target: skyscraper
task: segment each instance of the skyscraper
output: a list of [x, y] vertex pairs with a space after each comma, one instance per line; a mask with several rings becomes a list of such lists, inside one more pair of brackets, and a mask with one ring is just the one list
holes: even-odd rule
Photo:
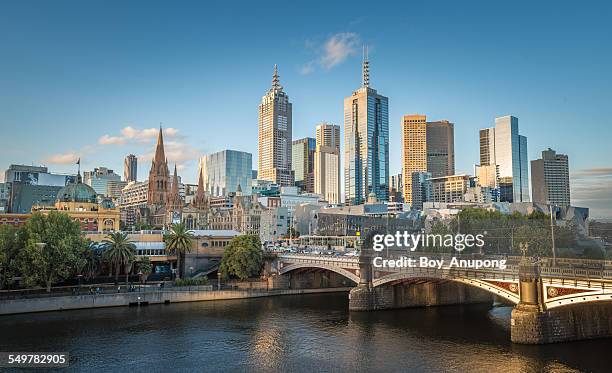
[[455, 174], [454, 149], [454, 124], [446, 120], [427, 122], [426, 115], [415, 115], [404, 115], [402, 122], [402, 167], [404, 175], [404, 198], [407, 203], [413, 204], [412, 199], [414, 195], [422, 196], [421, 200], [414, 207], [418, 208], [427, 198], [428, 194], [413, 194], [413, 180], [422, 180], [422, 175], [413, 178], [412, 173], [429, 173], [433, 177], [443, 177]]
[[339, 204], [341, 196], [340, 185], [340, 126], [324, 123], [316, 126], [316, 150], [314, 154], [314, 192], [323, 196], [326, 201], [331, 204]]
[[383, 201], [388, 200], [389, 165], [389, 136], [388, 113], [388, 98], [379, 94], [376, 90], [370, 87], [369, 80], [369, 63], [366, 49], [362, 66], [362, 87], [353, 92], [351, 96], [344, 98], [345, 162], [344, 168], [345, 188], [345, 203], [355, 205], [365, 203], [367, 196], [373, 192], [378, 200]]
[[275, 65], [271, 88], [262, 98], [259, 108], [259, 135], [258, 150], [259, 154], [258, 165], [258, 179], [271, 181], [282, 186], [291, 186], [294, 182], [292, 167], [292, 106], [287, 95], [280, 84], [277, 66]]
[[454, 142], [454, 124], [446, 120], [440, 120], [442, 121], [427, 122], [426, 130], [427, 160], [427, 171], [431, 173], [433, 177], [439, 177], [453, 175], [455, 171]]
[[404, 184], [403, 192], [404, 202], [413, 205], [412, 196], [412, 174], [415, 172], [427, 172], [427, 148], [426, 115], [404, 115], [402, 122], [402, 168]]
[[225, 150], [206, 155], [200, 159], [200, 168], [203, 178], [203, 184], [206, 191], [212, 196], [226, 196], [230, 193], [236, 193], [239, 185], [243, 195], [251, 195], [252, 173], [252, 154], [246, 152], [231, 150]]
[[301, 191], [310, 193], [314, 192], [314, 155], [316, 147], [316, 142], [314, 138], [306, 138], [295, 140], [292, 143], [292, 169], [294, 172], [294, 177], [295, 185], [298, 186]]
[[125, 157], [124, 164], [124, 181], [128, 182], [137, 181], [137, 157], [133, 154], [129, 154], [129, 155]]
[[527, 138], [519, 134], [518, 118], [511, 116], [503, 116], [495, 119], [495, 127], [488, 128], [480, 130], [480, 166], [496, 165], [497, 176], [501, 202], [529, 202], [529, 185], [527, 151]]
[[532, 191], [533, 201], [539, 203], [551, 204], [561, 206], [570, 206], [570, 194], [569, 171], [568, 156], [563, 154], [557, 154], [554, 150], [550, 149], [542, 151], [542, 159], [531, 160], [531, 169]]

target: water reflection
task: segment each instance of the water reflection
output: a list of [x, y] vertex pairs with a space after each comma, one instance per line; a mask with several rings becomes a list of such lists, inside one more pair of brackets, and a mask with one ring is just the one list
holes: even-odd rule
[[422, 308], [349, 314], [346, 293], [183, 304], [137, 308], [119, 308], [9, 316], [0, 317], [0, 351], [69, 351], [74, 359], [71, 370], [108, 372], [131, 369], [145, 370], [250, 371], [297, 371], [474, 372], [570, 372], [574, 371], [607, 372], [611, 343], [609, 339], [542, 346], [512, 345], [509, 340], [509, 321], [511, 308], [480, 306]]

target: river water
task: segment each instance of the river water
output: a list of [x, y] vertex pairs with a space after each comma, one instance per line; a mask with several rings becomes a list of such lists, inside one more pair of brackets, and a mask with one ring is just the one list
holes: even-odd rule
[[124, 371], [208, 371], [238, 372], [242, 371], [277, 372], [361, 371], [394, 372], [612, 372], [612, 341], [604, 339], [543, 346], [522, 346], [509, 343], [509, 322], [511, 307], [452, 306], [355, 313], [348, 313], [347, 293], [330, 294], [274, 297], [242, 300], [156, 305], [138, 308], [114, 308], [0, 316], [0, 351], [68, 351], [71, 355], [71, 371], [119, 372]]

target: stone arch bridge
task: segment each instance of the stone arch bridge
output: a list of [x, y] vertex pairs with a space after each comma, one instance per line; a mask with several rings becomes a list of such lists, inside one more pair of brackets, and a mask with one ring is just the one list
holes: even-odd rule
[[[366, 256], [363, 251], [360, 257], [301, 254], [279, 254], [273, 264], [273, 270], [282, 277], [299, 276], [303, 274], [327, 273], [356, 286], [350, 292], [349, 310], [364, 311], [406, 307], [491, 302], [494, 296], [514, 305], [511, 321], [511, 337], [514, 342], [534, 344], [612, 336], [612, 261], [604, 261], [569, 259], [557, 259], [554, 265], [550, 259], [536, 261], [530, 258], [491, 256], [477, 258], [467, 255], [457, 256], [457, 259], [498, 261], [505, 260], [505, 268], [463, 268], [449, 265], [452, 258], [449, 254], [411, 253], [403, 258], [412, 258], [412, 266], [392, 267], [380, 267], [381, 259], [375, 260], [377, 252]], [[395, 260], [402, 258], [398, 255], [384, 258]], [[421, 258], [427, 258], [428, 264], [421, 263]], [[443, 260], [441, 267], [434, 260]]]

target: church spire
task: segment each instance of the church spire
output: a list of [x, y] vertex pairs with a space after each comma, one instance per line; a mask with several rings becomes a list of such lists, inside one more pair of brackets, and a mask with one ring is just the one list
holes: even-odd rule
[[170, 192], [168, 196], [168, 209], [172, 211], [176, 211], [181, 209], [181, 204], [179, 190], [179, 184], [177, 172], [177, 166], [175, 162], [174, 168], [174, 172], [172, 180], [171, 188]]
[[163, 133], [161, 123], [160, 126], [157, 141], [156, 149], [154, 158], [154, 162], [157, 163], [161, 163], [166, 162], [163, 139]]
[[368, 52], [368, 48], [365, 44], [363, 47], [363, 52], [362, 73], [362, 86], [367, 88], [368, 86], [369, 88], [369, 69]]
[[206, 207], [206, 198], [204, 186], [202, 170], [200, 168], [198, 184], [194, 200], [194, 206], [198, 209], [205, 209]]

